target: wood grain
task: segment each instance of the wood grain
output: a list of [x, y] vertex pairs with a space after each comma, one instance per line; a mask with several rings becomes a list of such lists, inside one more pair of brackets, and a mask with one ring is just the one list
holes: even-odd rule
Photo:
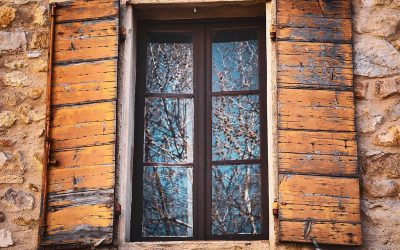
[[278, 94], [278, 115], [279, 113], [278, 122], [279, 128], [286, 129], [326, 130], [339, 131], [355, 131], [354, 112], [354, 99], [353, 92], [318, 90], [290, 89], [284, 89], [280, 88]]
[[355, 133], [353, 132], [333, 132], [325, 131], [317, 132], [311, 131], [283, 130], [279, 130], [278, 141], [279, 153], [286, 153], [309, 154], [323, 155], [342, 156], [357, 156], [357, 147]]
[[112, 243], [113, 237], [114, 207], [116, 118], [117, 63], [118, 51], [118, 0], [74, 0], [57, 4], [54, 44], [54, 59], [51, 68], [52, 75], [51, 84], [51, 118], [49, 131], [50, 151], [47, 180], [47, 192], [45, 218], [42, 228], [41, 246], [72, 245], [79, 248], [99, 243], [103, 245]]
[[309, 16], [314, 17], [324, 17], [333, 19], [337, 18], [341, 19], [346, 18], [351, 18], [351, 4], [349, 1], [341, 0], [317, 0], [313, 1], [307, 0], [281, 0], [277, 2], [277, 16], [288, 15], [286, 16], [301, 17], [305, 17]]
[[279, 214], [280, 220], [302, 220], [311, 219], [316, 221], [355, 222], [360, 222], [360, 215], [359, 210], [360, 206], [359, 193], [359, 182], [358, 178], [329, 177], [325, 176], [313, 176], [301, 175], [281, 174], [279, 178]]
[[277, 78], [279, 87], [296, 87], [303, 88], [307, 87], [324, 88], [331, 88], [337, 86], [342, 87], [353, 87], [352, 45], [350, 44], [317, 43], [305, 42], [279, 41], [277, 44], [277, 50], [279, 62], [277, 66], [278, 73]]
[[65, 65], [58, 65], [54, 67], [54, 75], [52, 93], [52, 105], [77, 104], [96, 101], [116, 100], [116, 94], [116, 60], [103, 60], [105, 61], [88, 62]]
[[74, 0], [70, 2], [62, 3], [60, 8], [56, 12], [56, 23], [71, 21], [90, 19], [95, 19], [109, 17], [115, 17], [118, 13], [118, 0]]
[[72, 61], [93, 60], [105, 58], [117, 57], [117, 47], [118, 43], [117, 30], [117, 20], [98, 20], [96, 21], [86, 21], [74, 23], [57, 24], [55, 30], [56, 34], [54, 48], [55, 61], [59, 63]]
[[[362, 240], [361, 223], [343, 223], [321, 222], [303, 221], [305, 222], [293, 221], [281, 221], [279, 229], [280, 231], [280, 241], [291, 241], [311, 243], [311, 237], [315, 239], [319, 243], [331, 244], [340, 245], [362, 245]], [[309, 234], [305, 238], [304, 232], [310, 228]]]
[[357, 156], [331, 155], [325, 155], [310, 153], [305, 154], [297, 153], [285, 153], [281, 152], [278, 157], [279, 159], [279, 172], [282, 173], [322, 175], [331, 176], [349, 176], [358, 177]]

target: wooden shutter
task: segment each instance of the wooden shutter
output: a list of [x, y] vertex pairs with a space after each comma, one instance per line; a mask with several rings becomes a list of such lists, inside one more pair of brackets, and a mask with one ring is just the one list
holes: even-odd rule
[[53, 13], [52, 22], [53, 31], [49, 71], [47, 132], [47, 142], [48, 158], [44, 158], [44, 186], [41, 225], [41, 246], [65, 244], [94, 245], [112, 243], [113, 233], [115, 166], [117, 66], [118, 46], [118, 0], [73, 0], [52, 8]]
[[358, 245], [362, 243], [360, 219], [360, 195], [357, 165], [357, 145], [355, 129], [355, 115], [353, 85], [352, 39], [351, 1], [344, 0], [277, 0], [277, 8], [278, 112], [279, 188], [279, 236], [281, 241], [302, 242], [311, 242], [348, 245]]

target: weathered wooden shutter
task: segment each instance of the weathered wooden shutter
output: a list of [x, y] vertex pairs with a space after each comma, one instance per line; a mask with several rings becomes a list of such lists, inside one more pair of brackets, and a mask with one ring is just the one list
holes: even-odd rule
[[308, 242], [349, 245], [358, 245], [362, 243], [360, 219], [359, 181], [357, 167], [357, 146], [355, 128], [355, 115], [353, 87], [352, 38], [351, 1], [343, 0], [277, 0], [277, 9], [278, 110], [279, 188], [279, 236], [281, 241]]
[[52, 51], [48, 92], [49, 102], [47, 139], [48, 158], [44, 158], [44, 184], [41, 225], [41, 246], [64, 244], [93, 245], [112, 243], [113, 233], [116, 121], [117, 58], [118, 54], [118, 0], [71, 0], [53, 7], [53, 36]]

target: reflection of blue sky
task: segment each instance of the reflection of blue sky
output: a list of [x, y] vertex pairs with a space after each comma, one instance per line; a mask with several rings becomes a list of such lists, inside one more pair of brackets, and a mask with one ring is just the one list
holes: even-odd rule
[[214, 235], [229, 234], [253, 234], [260, 233], [261, 229], [261, 208], [260, 167], [259, 163], [249, 165], [227, 165], [213, 166], [212, 171], [212, 232]]
[[144, 161], [147, 162], [193, 162], [193, 99], [175, 98], [146, 98], [145, 105], [145, 118], [146, 118], [144, 142]]
[[258, 95], [241, 95], [237, 96], [220, 96], [212, 98], [213, 111], [212, 122], [212, 156], [213, 160], [232, 160], [255, 159], [260, 158], [260, 151], [259, 140], [260, 136], [259, 109], [259, 99]]
[[254, 90], [258, 89], [258, 49], [257, 40], [248, 40], [248, 41], [212, 43], [212, 89], [214, 92], [223, 91], [250, 90]]
[[193, 47], [192, 43], [149, 43], [147, 49], [147, 66], [146, 87], [146, 91], [150, 93], [192, 93], [193, 77]]
[[192, 168], [178, 167], [166, 167], [159, 166], [155, 167], [144, 167], [143, 206], [143, 224], [142, 233], [144, 237], [167, 236], [185, 236], [190, 237], [193, 235], [192, 190], [193, 177]]

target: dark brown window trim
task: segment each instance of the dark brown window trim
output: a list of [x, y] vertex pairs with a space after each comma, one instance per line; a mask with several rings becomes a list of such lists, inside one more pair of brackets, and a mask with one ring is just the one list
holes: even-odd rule
[[[267, 144], [266, 57], [265, 24], [265, 18], [236, 18], [234, 19], [218, 19], [173, 21], [143, 21], [138, 23], [138, 53], [135, 113], [135, 131], [133, 161], [133, 179], [132, 189], [133, 197], [132, 202], [131, 241], [219, 240], [268, 240], [268, 177]], [[193, 186], [193, 220], [194, 226], [193, 237], [141, 237], [142, 229], [141, 224], [143, 211], [142, 202], [143, 165], [149, 166], [155, 163], [142, 163], [143, 158], [144, 102], [144, 97], [167, 97], [194, 98], [194, 113], [202, 115], [194, 115], [194, 159], [193, 163], [173, 165], [193, 166], [194, 181]], [[211, 164], [215, 162], [222, 164], [233, 164], [261, 162], [261, 173], [262, 203], [261, 211], [262, 221], [262, 231], [259, 235], [240, 234], [217, 236], [206, 233], [211, 231], [211, 194], [211, 182]], [[217, 96], [222, 94], [233, 96], [243, 94], [259, 94], [260, 106], [260, 155], [261, 159], [253, 160], [221, 161], [211, 161], [211, 96]], [[206, 55], [211, 55], [211, 30], [218, 29], [247, 28], [254, 28], [258, 27], [259, 57], [259, 90], [247, 91], [211, 92], [211, 57]], [[193, 34], [193, 55], [194, 59], [193, 94], [145, 94], [146, 50], [147, 43], [145, 37], [148, 32], [187, 32]]]

